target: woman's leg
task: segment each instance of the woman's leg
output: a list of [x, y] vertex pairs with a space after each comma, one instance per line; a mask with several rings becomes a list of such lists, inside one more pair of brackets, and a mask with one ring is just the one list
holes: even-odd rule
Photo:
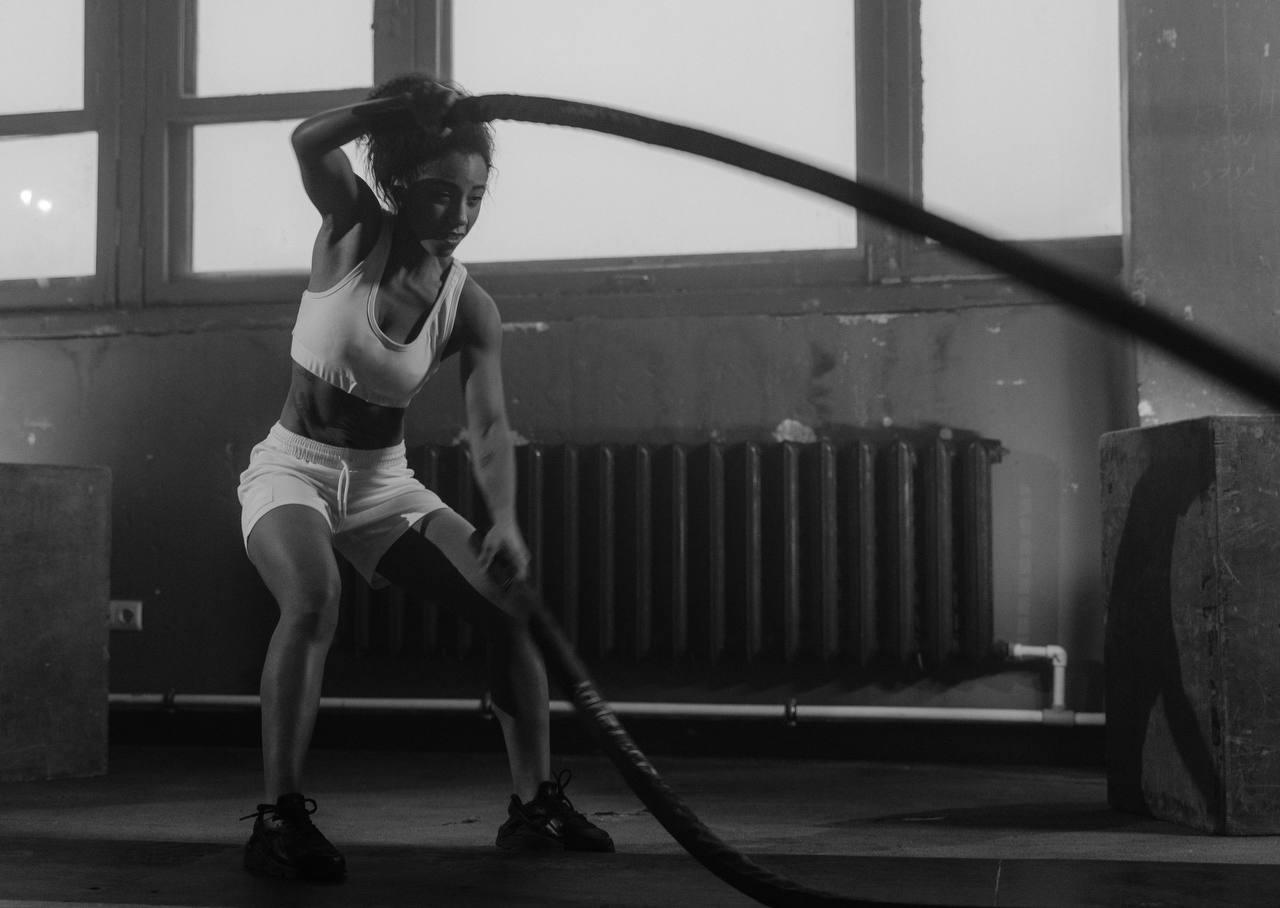
[[415, 593], [428, 595], [455, 608], [461, 616], [486, 630], [490, 640], [489, 683], [495, 712], [503, 732], [515, 794], [524, 802], [535, 797], [540, 783], [550, 778], [550, 739], [547, 678], [543, 662], [525, 620], [514, 617], [499, 606], [504, 594], [480, 569], [471, 546], [472, 524], [451, 510], [441, 510], [425, 517], [422, 532], [411, 530], [399, 538], [379, 563], [378, 572], [390, 581]]
[[265, 797], [266, 804], [274, 804], [281, 794], [300, 792], [303, 765], [310, 743], [318, 708], [324, 665], [337, 623], [341, 582], [331, 545], [328, 521], [317, 510], [303, 505], [285, 505], [268, 512], [256, 523], [247, 540], [248, 555], [278, 603], [280, 615], [267, 651], [261, 682], [261, 702]]
[[442, 510], [425, 517], [421, 533], [412, 530], [402, 535], [382, 559], [377, 570], [382, 576], [411, 590], [452, 604], [466, 617], [484, 626], [490, 636], [490, 681], [494, 710], [502, 727], [515, 794], [508, 807], [508, 818], [499, 829], [496, 844], [505, 849], [563, 849], [579, 851], [612, 852], [615, 847], [608, 833], [591, 823], [564, 795], [567, 772], [552, 778], [550, 771], [550, 735], [546, 670], [526, 620], [507, 611], [503, 593], [480, 569], [471, 541], [474, 531], [470, 523], [452, 511]]
[[515, 793], [524, 801], [534, 798], [540, 784], [551, 777], [550, 759], [549, 698], [547, 678], [541, 656], [525, 622], [504, 616], [503, 627], [491, 637], [489, 679], [493, 710], [503, 731]]

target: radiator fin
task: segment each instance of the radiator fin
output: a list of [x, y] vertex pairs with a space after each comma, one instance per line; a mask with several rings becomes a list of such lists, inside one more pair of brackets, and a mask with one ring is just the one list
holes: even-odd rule
[[[589, 661], [642, 666], [731, 663], [927, 669], [986, 658], [992, 641], [991, 473], [1001, 448], [990, 439], [957, 440], [946, 431], [925, 437], [864, 438], [849, 442], [675, 445], [524, 445], [517, 450], [518, 511], [532, 557], [531, 567], [566, 634]], [[471, 627], [434, 602], [414, 602], [397, 591], [372, 592], [348, 573], [339, 642], [349, 653], [470, 660], [483, 650]], [[465, 517], [482, 525], [483, 507], [464, 445], [415, 447], [409, 461], [416, 474]]]

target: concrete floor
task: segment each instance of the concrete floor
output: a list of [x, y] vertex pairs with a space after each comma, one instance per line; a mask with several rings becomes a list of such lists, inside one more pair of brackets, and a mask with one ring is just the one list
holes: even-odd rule
[[[513, 856], [491, 846], [508, 794], [505, 763], [500, 755], [323, 749], [313, 752], [308, 793], [319, 801], [317, 823], [348, 857], [350, 879], [339, 885], [293, 884], [256, 878], [240, 870], [241, 849], [251, 824], [238, 821], [258, 800], [258, 753], [250, 748], [113, 747], [110, 774], [98, 779], [0, 784], [0, 908], [15, 906], [619, 906], [748, 906], [756, 903], [728, 887], [686, 855], [643, 808], [602, 758], [576, 755], [563, 761], [575, 771], [568, 792], [577, 806], [611, 832], [619, 848], [614, 855]], [[1057, 906], [1280, 906], [1280, 837], [1214, 838], [1159, 821], [1113, 812], [1106, 806], [1104, 773], [1096, 768], [1006, 767], [768, 759], [680, 758], [654, 758], [658, 771], [714, 831], [762, 865], [812, 887], [861, 898], [944, 905]]]

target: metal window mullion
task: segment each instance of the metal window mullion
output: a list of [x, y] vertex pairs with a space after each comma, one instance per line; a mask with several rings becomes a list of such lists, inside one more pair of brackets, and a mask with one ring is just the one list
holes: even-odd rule
[[414, 62], [414, 40], [417, 5], [411, 0], [374, 0], [374, 49], [373, 58], [374, 68], [373, 79], [375, 83], [381, 83], [392, 76], [413, 68]]
[[120, 111], [119, 107], [122, 64], [120, 6], [115, 2], [85, 2], [84, 105], [97, 133], [97, 166], [95, 242], [95, 281], [91, 305], [101, 306], [118, 302], [118, 282], [120, 219], [120, 176], [122, 164]]
[[75, 133], [89, 131], [96, 128], [97, 121], [93, 113], [88, 108], [77, 110], [55, 111], [46, 111], [16, 114], [0, 115], [0, 137], [39, 136]]
[[319, 91], [207, 97], [190, 97], [172, 96], [159, 99], [154, 108], [157, 117], [167, 123], [201, 124], [247, 122], [302, 118], [321, 110], [358, 102], [368, 94], [366, 88], [351, 88]]
[[181, 61], [182, 53], [183, 23], [190, 20], [188, 3], [176, 3], [171, 0], [148, 0], [145, 10], [144, 41], [146, 60], [144, 86], [142, 161], [142, 216], [139, 226], [141, 262], [143, 277], [142, 303], [149, 304], [161, 297], [170, 272], [172, 195], [188, 182], [184, 174], [176, 174], [170, 162], [169, 125], [165, 117], [170, 98], [179, 96], [183, 78]]
[[452, 0], [427, 0], [421, 4], [422, 11], [416, 37], [415, 61], [419, 69], [434, 73], [438, 79], [452, 80], [453, 66], [452, 53], [453, 33]]
[[440, 79], [447, 79], [450, 75], [449, 35], [451, 12], [448, 0], [374, 0], [374, 82], [380, 83], [396, 75], [412, 71], [428, 73]]
[[[159, 263], [163, 269], [161, 279], [166, 285], [191, 273], [193, 208], [193, 133], [191, 125], [166, 120], [158, 131], [162, 134], [164, 165], [167, 176], [165, 183], [165, 211], [163, 235], [158, 238], [162, 248]], [[153, 256], [156, 252], [154, 240], [151, 246]]]
[[[922, 168], [922, 78], [920, 62], [920, 0], [856, 0], [855, 12], [857, 125], [858, 178], [919, 200]], [[859, 237], [864, 250], [867, 280], [873, 283], [902, 274], [916, 240], [859, 214]]]
[[115, 133], [110, 146], [116, 160], [113, 175], [114, 206], [110, 213], [114, 227], [112, 293], [116, 306], [123, 309], [137, 309], [142, 305], [144, 294], [144, 207], [146, 203], [144, 172], [144, 141], [146, 121], [146, 32], [147, 10], [146, 5], [124, 1], [116, 6], [117, 31], [113, 49], [115, 56], [114, 82], [116, 94], [110, 101]]

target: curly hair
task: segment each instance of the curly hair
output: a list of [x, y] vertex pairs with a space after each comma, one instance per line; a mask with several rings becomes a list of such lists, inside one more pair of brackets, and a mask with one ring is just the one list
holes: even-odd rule
[[[418, 128], [382, 129], [369, 132], [359, 140], [365, 152], [368, 172], [380, 199], [394, 212], [397, 208], [397, 190], [410, 182], [423, 164], [454, 152], [473, 153], [480, 155], [489, 169], [493, 167], [494, 138], [489, 123], [468, 122], [454, 126], [446, 136], [432, 136]], [[459, 86], [421, 73], [413, 72], [392, 77], [374, 88], [368, 96], [369, 100], [398, 96], [434, 86], [451, 89], [461, 96], [466, 94]]]

